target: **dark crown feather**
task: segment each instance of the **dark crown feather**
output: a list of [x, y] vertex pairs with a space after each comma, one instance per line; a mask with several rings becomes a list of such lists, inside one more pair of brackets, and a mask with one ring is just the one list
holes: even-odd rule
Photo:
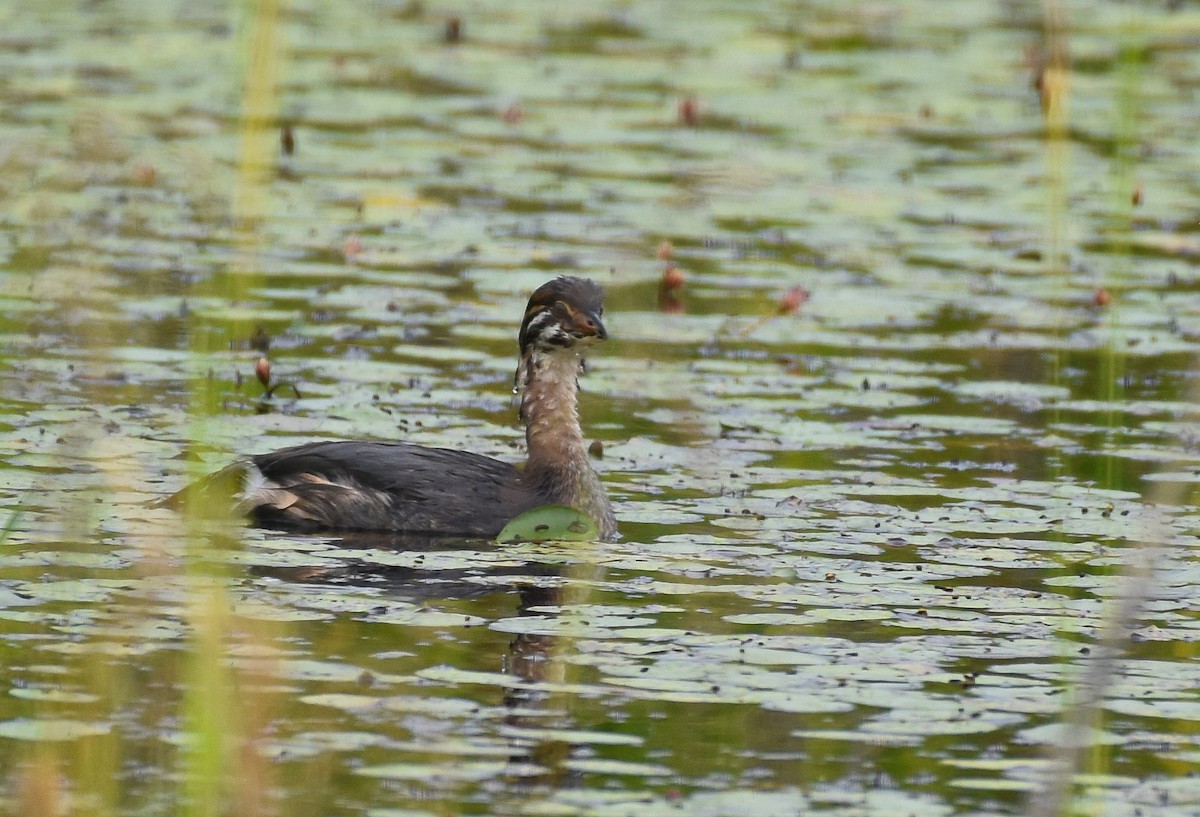
[[561, 276], [544, 284], [534, 291], [528, 302], [519, 336], [519, 343], [522, 356], [543, 330], [557, 320], [538, 319], [560, 302], [578, 313], [598, 316], [603, 312], [604, 292], [601, 286], [591, 280], [572, 276]]
[[533, 352], [535, 347], [565, 347], [575, 344], [575, 339], [561, 327], [564, 319], [554, 313], [559, 305], [573, 315], [594, 317], [599, 328], [598, 337], [603, 339], [606, 335], [599, 319], [603, 312], [604, 290], [592, 280], [570, 276], [560, 276], [539, 287], [530, 297], [519, 334], [520, 357], [514, 379], [514, 392], [521, 392], [527, 384], [535, 364]]

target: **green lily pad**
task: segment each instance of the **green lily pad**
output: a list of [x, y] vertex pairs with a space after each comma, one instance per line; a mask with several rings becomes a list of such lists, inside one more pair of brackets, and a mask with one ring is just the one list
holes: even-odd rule
[[498, 535], [496, 540], [501, 543], [563, 541], [594, 541], [598, 536], [598, 529], [592, 520], [580, 511], [563, 505], [549, 505], [533, 509], [522, 514], [510, 521]]
[[624, 775], [649, 777], [658, 776], [666, 776], [672, 774], [671, 768], [658, 764], [632, 762], [608, 759], [592, 758], [583, 758], [567, 761], [563, 764], [565, 768], [578, 772], [609, 775]]
[[0, 738], [5, 738], [41, 742], [73, 740], [82, 737], [106, 734], [112, 729], [109, 725], [101, 722], [89, 722], [65, 719], [35, 719], [19, 718], [0, 723]]
[[400, 781], [473, 781], [482, 780], [498, 776], [507, 770], [506, 762], [491, 761], [459, 762], [455, 765], [420, 763], [394, 763], [363, 767], [354, 771], [360, 775]]
[[90, 703], [98, 700], [98, 696], [86, 693], [55, 689], [19, 688], [10, 690], [10, 694], [15, 697], [27, 700], [41, 701], [53, 703]]

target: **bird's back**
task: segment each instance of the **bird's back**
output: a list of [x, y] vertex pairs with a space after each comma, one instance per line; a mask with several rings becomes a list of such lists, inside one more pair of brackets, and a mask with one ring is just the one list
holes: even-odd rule
[[370, 530], [494, 537], [514, 516], [551, 500], [524, 482], [520, 470], [509, 463], [469, 452], [399, 443], [365, 442], [320, 442], [296, 446], [257, 456], [213, 476], [228, 481], [230, 470], [240, 468], [244, 474], [238, 507], [262, 525], [284, 529]]

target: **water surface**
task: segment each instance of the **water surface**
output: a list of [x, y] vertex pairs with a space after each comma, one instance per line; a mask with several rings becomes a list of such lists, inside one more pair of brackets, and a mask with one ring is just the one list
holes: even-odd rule
[[[1096, 657], [1127, 567], [1154, 544], [1157, 570], [1096, 724], [1078, 793], [1109, 815], [1195, 813], [1200, 673], [1196, 664], [1200, 455], [1195, 391], [1200, 332], [1197, 12], [1186, 4], [1072, 3], [1068, 126], [1055, 149], [1033, 81], [1045, 52], [1041, 7], [1020, 3], [623, 2], [587, 8], [551, 3], [290, 2], [272, 19], [224, 4], [42, 1], [0, 10], [0, 505], [23, 509], [0, 560], [0, 769], [43, 768], [48, 747], [79, 813], [170, 814], [202, 802], [204, 757], [218, 757], [216, 814], [829, 815], [1016, 814], [1043, 780], [1077, 673]], [[286, 536], [227, 526], [193, 528], [147, 503], [237, 455], [319, 438], [404, 439], [520, 459], [512, 386], [516, 329], [527, 293], [557, 273], [591, 276], [607, 287], [610, 336], [583, 381], [582, 413], [624, 534], [615, 544], [494, 546]], [[277, 388], [268, 399], [253, 373], [265, 336]], [[685, 285], [664, 293], [665, 241]], [[794, 312], [779, 303], [797, 285], [810, 295]], [[3, 794], [13, 814], [26, 802], [15, 784]]]

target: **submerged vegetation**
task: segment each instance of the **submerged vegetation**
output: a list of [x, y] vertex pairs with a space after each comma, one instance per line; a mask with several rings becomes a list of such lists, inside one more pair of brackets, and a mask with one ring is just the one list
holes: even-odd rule
[[[1197, 807], [1196, 537], [1200, 534], [1200, 280], [1192, 91], [1200, 74], [1200, 16], [1185, 6], [959, 4], [700, 3], [683, 10], [643, 0], [585, 9], [544, 2], [342, 4], [254, 0], [235, 7], [120, 0], [85, 5], [48, 0], [0, 9], [0, 336], [0, 651], [0, 811], [15, 815], [398, 815], [1189, 814]], [[607, 287], [611, 342], [595, 359], [580, 399], [594, 457], [617, 504], [622, 541], [546, 541], [545, 530], [578, 522], [560, 507], [516, 519], [499, 544], [268, 534], [206, 512], [184, 518], [150, 503], [241, 453], [317, 438], [406, 439], [520, 460], [512, 398], [512, 315], [549, 270], [591, 277]]]

